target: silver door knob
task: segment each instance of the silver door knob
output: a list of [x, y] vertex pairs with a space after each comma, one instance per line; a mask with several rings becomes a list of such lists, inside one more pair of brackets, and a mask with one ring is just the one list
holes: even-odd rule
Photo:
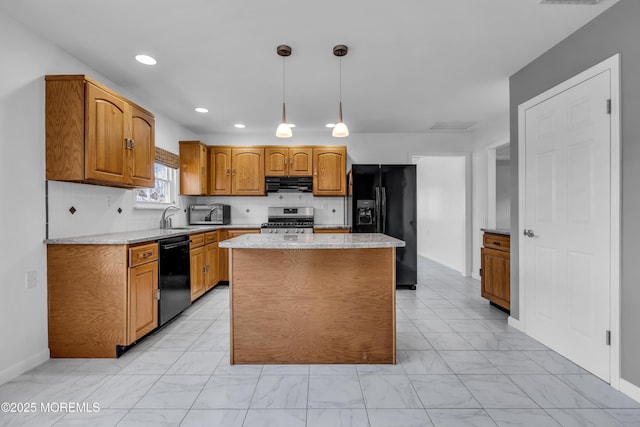
[[528, 230], [525, 229], [523, 234], [526, 236], [531, 238], [535, 236], [534, 232], [531, 230], [530, 229]]

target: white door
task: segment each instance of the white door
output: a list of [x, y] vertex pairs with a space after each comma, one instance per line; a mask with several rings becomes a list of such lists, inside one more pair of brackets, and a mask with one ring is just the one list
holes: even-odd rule
[[526, 333], [606, 381], [610, 380], [610, 348], [607, 344], [606, 333], [610, 329], [611, 209], [611, 117], [606, 107], [610, 97], [611, 70], [606, 70], [575, 85], [525, 110], [525, 167], [524, 222], [521, 229], [530, 230], [529, 236], [522, 236], [524, 249], [525, 323]]

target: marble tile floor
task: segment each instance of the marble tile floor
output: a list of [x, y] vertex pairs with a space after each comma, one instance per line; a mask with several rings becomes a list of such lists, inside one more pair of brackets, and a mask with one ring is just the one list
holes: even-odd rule
[[[322, 427], [497, 426], [640, 426], [640, 405], [574, 364], [507, 325], [507, 316], [480, 297], [479, 282], [425, 259], [420, 259], [417, 291], [397, 290], [397, 365], [271, 365], [229, 366], [228, 287], [216, 287], [163, 329], [146, 338], [119, 359], [53, 359], [1, 386], [0, 401], [36, 405], [36, 412], [0, 413], [0, 426], [120, 426]], [[86, 406], [67, 411], [59, 405], [71, 402]]]

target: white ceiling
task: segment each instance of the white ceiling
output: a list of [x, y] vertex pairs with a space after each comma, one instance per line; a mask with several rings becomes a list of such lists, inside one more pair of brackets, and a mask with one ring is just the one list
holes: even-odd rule
[[[437, 121], [461, 121], [484, 122], [508, 112], [508, 77], [618, 1], [604, 0], [593, 6], [563, 5], [541, 5], [539, 0], [396, 0], [325, 0], [318, 2], [294, 0], [124, 0], [93, 1], [77, 0], [2, 0], [0, 10], [149, 103], [142, 106], [169, 116], [198, 134], [250, 132], [273, 133], [281, 117], [282, 59], [276, 53], [276, 45], [289, 44], [294, 52], [286, 61], [286, 99], [288, 120], [298, 125], [293, 132], [324, 131], [324, 124], [337, 120], [339, 61], [331, 52], [335, 44], [346, 44], [350, 51], [342, 61], [344, 120], [352, 132], [424, 132]], [[133, 58], [136, 53], [149, 53], [159, 61], [155, 68], [138, 64]], [[194, 113], [195, 106], [208, 107], [209, 114]], [[236, 121], [248, 126], [242, 131], [233, 128]]]

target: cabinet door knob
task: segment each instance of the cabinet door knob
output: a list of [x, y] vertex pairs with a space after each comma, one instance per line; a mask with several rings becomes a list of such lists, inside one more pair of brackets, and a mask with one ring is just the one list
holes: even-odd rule
[[226, 171], [226, 175], [229, 176], [230, 174], [230, 169], [227, 169]]

